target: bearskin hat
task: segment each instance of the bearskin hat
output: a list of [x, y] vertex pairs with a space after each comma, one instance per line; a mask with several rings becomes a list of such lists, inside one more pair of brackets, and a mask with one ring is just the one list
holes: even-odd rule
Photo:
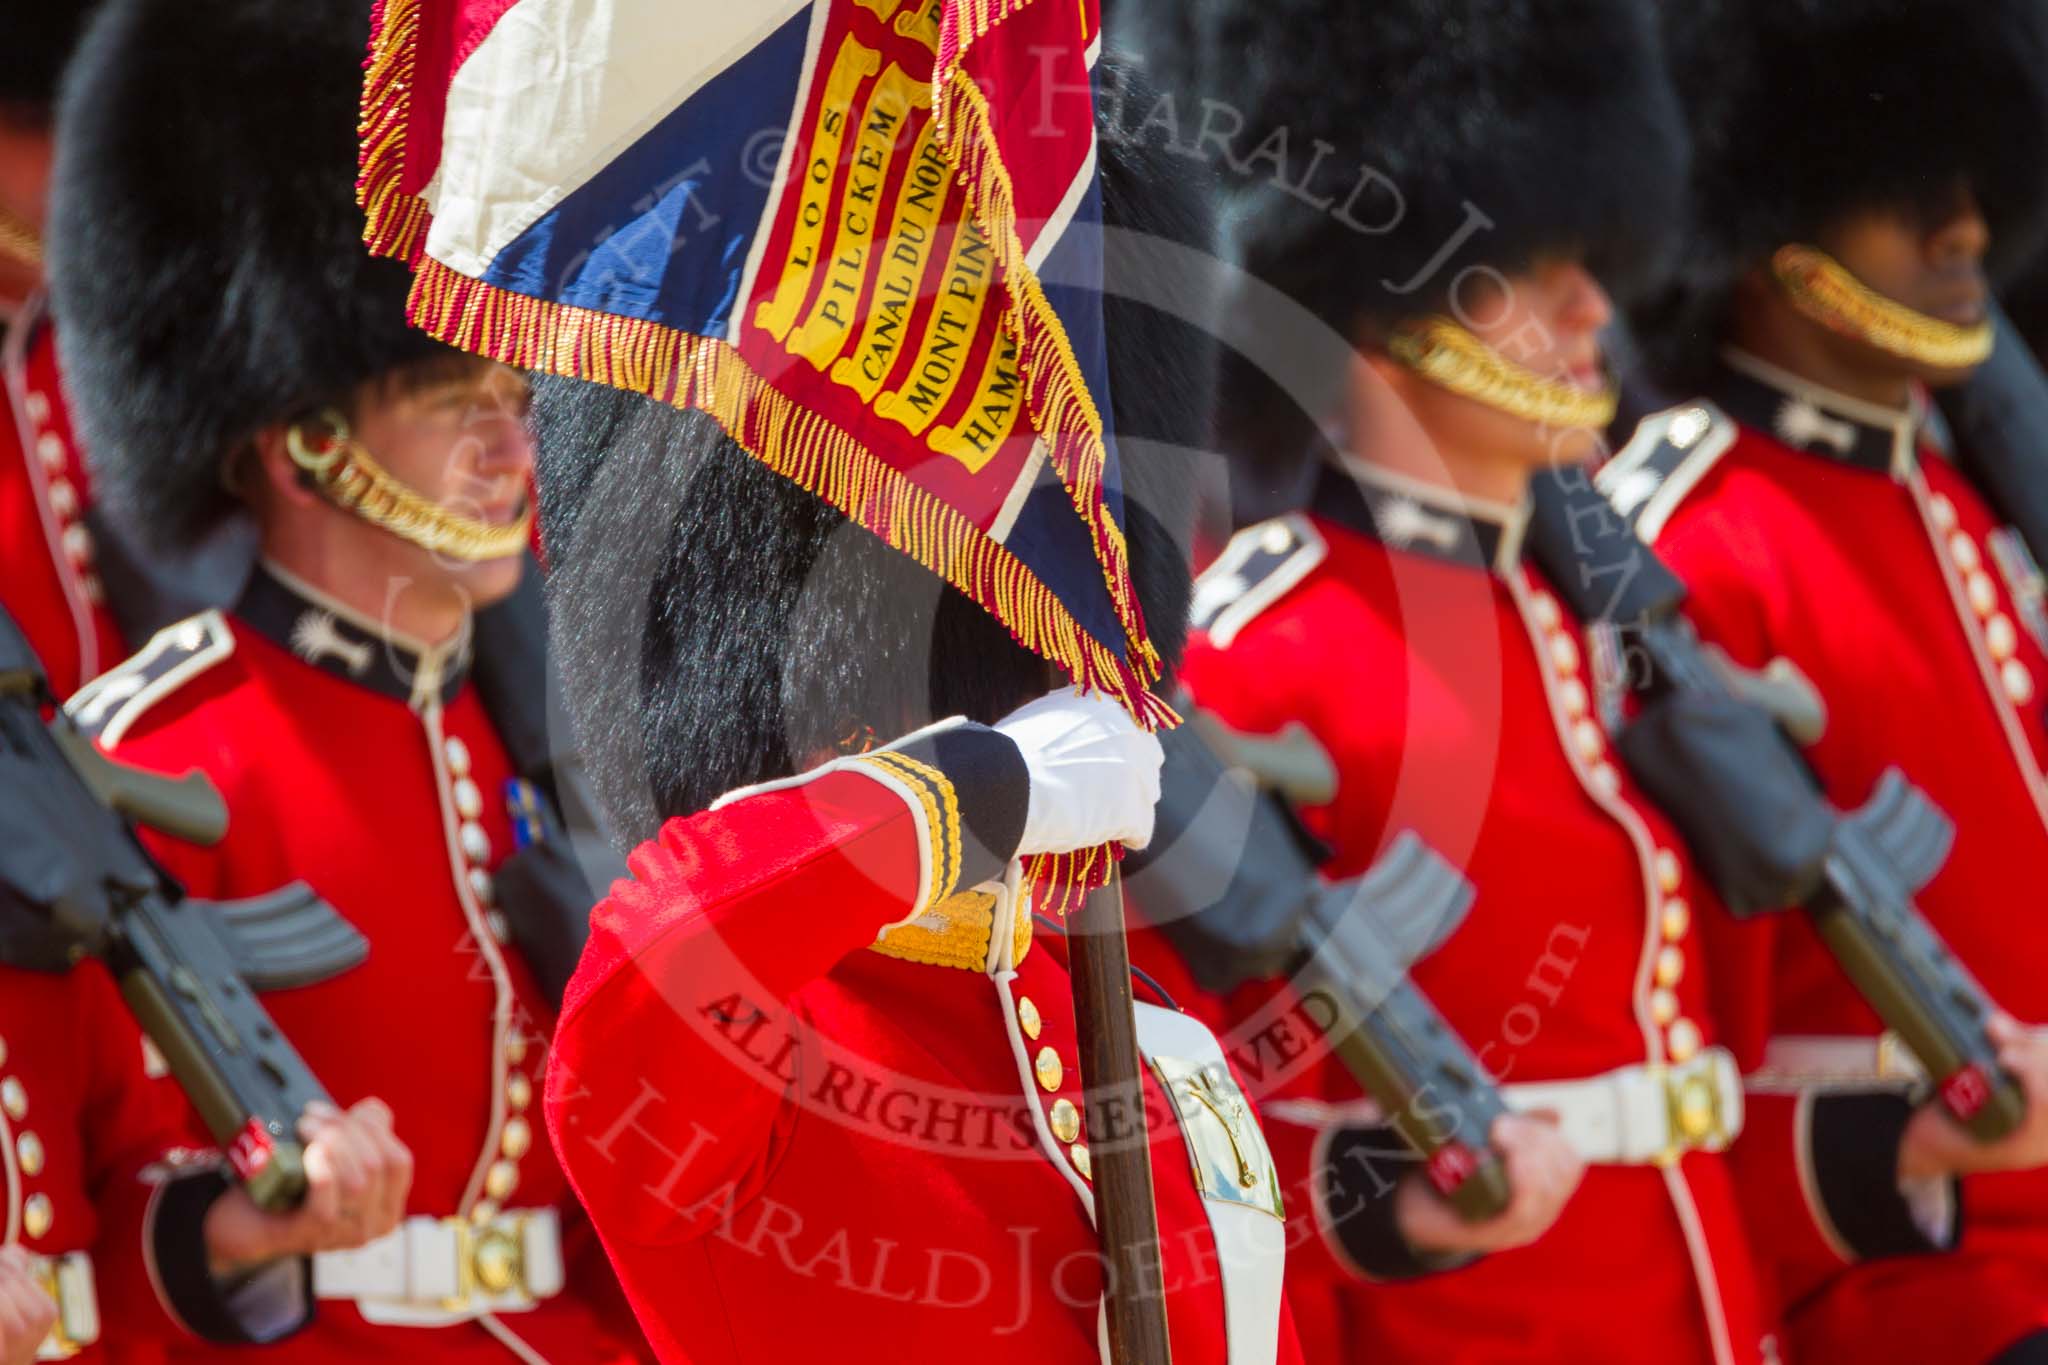
[[1149, 85], [1163, 93], [1190, 91], [1200, 95], [1199, 85], [1205, 83], [1209, 60], [1206, 49], [1215, 28], [1216, 14], [1235, 4], [1237, 0], [1106, 0], [1102, 8], [1105, 37], [1126, 60], [1140, 66]]
[[[534, 390], [543, 529], [550, 551], [549, 603], [571, 711], [612, 829], [628, 844], [649, 836], [664, 818], [701, 809], [724, 791], [800, 771], [849, 742], [882, 740], [956, 713], [987, 723], [1061, 681], [1051, 666], [1022, 649], [986, 611], [825, 503], [747, 455], [709, 417], [580, 380], [540, 377]], [[1106, 128], [1101, 142], [1108, 358], [1133, 577], [1147, 625], [1163, 656], [1176, 659], [1184, 642], [1189, 580], [1184, 540], [1192, 518], [1191, 450], [1206, 440], [1211, 348], [1199, 329], [1136, 301], [1177, 287], [1177, 280], [1156, 275], [1159, 239], [1207, 252], [1211, 207], [1181, 161], [1159, 144], [1121, 140]]]
[[9, 7], [5, 42], [0, 42], [0, 117], [18, 122], [40, 121], [47, 117], [55, 101], [60, 77], [94, 7], [94, 0], [18, 0]]
[[447, 351], [405, 324], [408, 271], [366, 254], [353, 192], [361, 62], [368, 36], [369, 0], [111, 0], [87, 34], [59, 104], [60, 135], [51, 195], [49, 273], [62, 364], [98, 487], [115, 510], [167, 546], [195, 542], [237, 506], [223, 482], [223, 462], [263, 427], [345, 399], [357, 385], [410, 361]]
[[[1584, 259], [1611, 291], [1624, 295], [1654, 280], [1671, 251], [1685, 184], [1686, 144], [1680, 112], [1658, 57], [1655, 17], [1644, 0], [1279, 0], [1234, 6], [1211, 49], [1230, 56], [1230, 100], [1243, 92], [1245, 121], [1225, 179], [1239, 189], [1242, 262], [1252, 274], [1292, 296], [1347, 339], [1419, 315], [1446, 311], [1450, 284], [1465, 267], [1485, 266], [1510, 275], [1548, 256]], [[1462, 232], [1471, 234], [1456, 251], [1437, 259]]]
[[1813, 239], [1826, 225], [1858, 210], [1939, 202], [1966, 179], [1993, 229], [1993, 276], [2003, 275], [2036, 250], [2048, 219], [2048, 47], [2048, 7], [2039, 0], [1979, 0], [1963, 6], [1934, 0], [1662, 0], [1665, 46], [1694, 137], [1693, 234], [1672, 287], [1637, 311], [1637, 328], [1658, 382], [1673, 390], [1698, 383], [1720, 344], [1735, 283], [1779, 246]]

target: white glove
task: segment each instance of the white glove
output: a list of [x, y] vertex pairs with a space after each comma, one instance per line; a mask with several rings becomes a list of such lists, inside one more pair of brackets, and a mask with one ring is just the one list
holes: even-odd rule
[[1085, 695], [1071, 687], [1041, 697], [998, 721], [994, 728], [1017, 744], [1027, 767], [1030, 785], [1025, 831], [1017, 851], [1021, 855], [1070, 852], [1116, 842], [1141, 849], [1151, 840], [1164, 752], [1155, 736], [1139, 727], [1118, 703], [1101, 694]]

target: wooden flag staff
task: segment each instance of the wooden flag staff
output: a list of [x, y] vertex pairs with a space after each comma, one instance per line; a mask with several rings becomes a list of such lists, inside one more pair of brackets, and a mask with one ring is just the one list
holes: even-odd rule
[[1069, 921], [1069, 954], [1074, 988], [1097, 1229], [1102, 1248], [1110, 1355], [1113, 1365], [1168, 1365], [1171, 1359], [1159, 1251], [1158, 1229], [1120, 879], [1114, 873], [1106, 885], [1092, 892]]

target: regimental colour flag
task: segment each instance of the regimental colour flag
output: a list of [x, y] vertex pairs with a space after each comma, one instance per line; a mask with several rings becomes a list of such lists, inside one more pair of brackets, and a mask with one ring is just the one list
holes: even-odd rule
[[370, 248], [413, 265], [412, 320], [444, 342], [524, 368], [599, 381], [710, 414], [750, 453], [934, 571], [997, 616], [1020, 642], [1153, 722], [1171, 714], [1145, 690], [1159, 670], [1130, 581], [1104, 368], [1093, 74], [1100, 47], [1099, 0], [380, 0], [365, 68], [360, 193]]

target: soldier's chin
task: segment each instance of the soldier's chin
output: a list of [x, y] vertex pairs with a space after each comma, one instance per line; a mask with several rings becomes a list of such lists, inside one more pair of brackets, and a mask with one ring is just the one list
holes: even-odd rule
[[509, 597], [518, 587], [527, 564], [527, 558], [523, 548], [498, 558], [473, 562], [456, 566], [456, 575], [476, 607], [485, 607]]
[[1587, 425], [1581, 426], [1547, 428], [1541, 429], [1544, 451], [1539, 467], [1545, 469], [1565, 468], [1585, 464], [1608, 453], [1608, 442], [1605, 428]]

